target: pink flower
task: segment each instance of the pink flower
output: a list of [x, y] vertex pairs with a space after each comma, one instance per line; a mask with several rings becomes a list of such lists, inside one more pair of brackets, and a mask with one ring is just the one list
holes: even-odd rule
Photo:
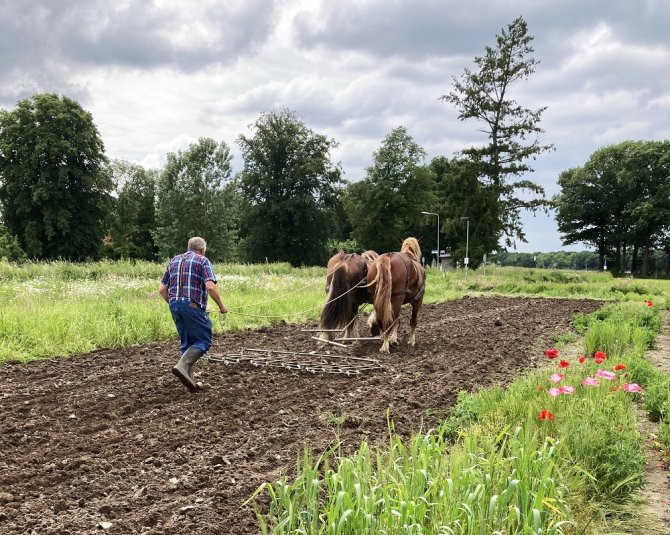
[[575, 388], [571, 386], [567, 385], [560, 388], [560, 392], [563, 394], [572, 394], [575, 392]]
[[586, 357], [584, 356], [579, 356], [578, 361], [581, 364], [585, 363], [586, 359]]
[[624, 383], [621, 388], [625, 391], [628, 392], [641, 392], [642, 390], [641, 386], [639, 384], [633, 383]]
[[561, 360], [558, 365], [559, 368], [568, 368], [570, 365], [569, 361], [565, 360]]
[[554, 348], [549, 348], [545, 350], [545, 354], [549, 359], [553, 359], [558, 357], [558, 350]]
[[545, 409], [540, 412], [538, 416], [540, 420], [544, 421], [545, 420], [553, 421], [554, 417], [552, 413], [548, 410]]
[[598, 377], [611, 381], [615, 379], [617, 375], [613, 372], [608, 371], [604, 370], [598, 370], [596, 374], [596, 377]]
[[553, 374], [547, 379], [551, 382], [555, 383], [559, 383], [564, 377], [564, 375], [559, 373], [554, 373], [556, 374]]
[[599, 386], [600, 382], [596, 379], [591, 377], [586, 377], [581, 383], [582, 385], [587, 386]]
[[562, 393], [561, 389], [557, 388], [551, 388], [547, 390], [547, 393], [554, 398], [558, 396]]

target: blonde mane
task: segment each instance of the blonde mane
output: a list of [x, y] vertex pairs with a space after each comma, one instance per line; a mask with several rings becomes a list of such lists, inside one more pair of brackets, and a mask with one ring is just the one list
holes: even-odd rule
[[367, 250], [361, 254], [361, 256], [366, 262], [370, 263], [377, 259], [380, 255], [373, 250]]
[[418, 240], [412, 237], [407, 237], [403, 242], [400, 252], [408, 254], [414, 257], [414, 259], [419, 260], [421, 256], [421, 251]]

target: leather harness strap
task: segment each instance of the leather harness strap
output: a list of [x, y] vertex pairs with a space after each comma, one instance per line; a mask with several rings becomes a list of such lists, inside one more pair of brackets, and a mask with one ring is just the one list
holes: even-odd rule
[[[416, 269], [414, 265], [415, 261], [418, 265], [418, 261], [406, 258], [406, 254], [393, 252], [388, 255], [399, 255], [405, 264], [406, 268], [406, 289], [402, 291], [391, 293], [392, 297], [400, 295], [411, 295], [413, 292], [409, 289], [410, 271], [410, 266]], [[425, 272], [419, 264], [419, 272], [421, 275], [422, 285], [418, 292], [413, 296], [412, 301], [417, 301], [424, 295], [426, 283], [425, 278]]]

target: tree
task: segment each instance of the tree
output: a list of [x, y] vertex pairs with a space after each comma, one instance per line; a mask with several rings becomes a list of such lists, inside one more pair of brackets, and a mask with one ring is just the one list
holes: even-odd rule
[[207, 256], [214, 261], [233, 261], [236, 257], [237, 226], [239, 219], [239, 197], [236, 183], [231, 180], [231, 156], [229, 147], [223, 142], [218, 143], [210, 138], [200, 138], [198, 142], [190, 145], [186, 150], [167, 154], [167, 163], [158, 181], [157, 196], [155, 241], [162, 257], [168, 257], [185, 250], [189, 238], [198, 235], [207, 240]]
[[98, 255], [102, 242], [104, 217], [109, 207], [112, 183], [104, 168], [105, 161], [104, 146], [91, 114], [70, 98], [51, 94], [37, 94], [30, 98], [19, 101], [14, 111], [0, 111], [0, 200], [5, 224], [11, 234], [16, 236], [21, 246], [31, 258], [81, 260]]
[[[466, 241], [468, 246], [469, 266], [474, 269], [481, 263], [483, 255], [497, 250], [500, 221], [497, 212], [498, 204], [492, 187], [481, 183], [478, 165], [466, 159], [450, 159], [439, 156], [431, 161], [430, 166], [435, 182], [435, 189], [438, 200], [444, 247], [451, 250], [452, 258], [462, 263], [466, 253]], [[470, 220], [469, 235], [466, 235], [466, 218]]]
[[4, 225], [0, 225], [0, 260], [6, 260], [10, 262], [23, 262], [27, 260], [27, 256], [20, 246], [18, 241], [15, 236], [12, 236]]
[[642, 250], [642, 274], [647, 275], [649, 256], [654, 248], [664, 248], [669, 230], [670, 210], [670, 141], [628, 141], [622, 143], [601, 148], [591, 155], [583, 168], [570, 169], [561, 173], [558, 181], [562, 191], [553, 199], [557, 209], [557, 220], [564, 244], [580, 242], [593, 245], [599, 253], [601, 270], [606, 256], [614, 255], [617, 270], [624, 271], [629, 265], [627, 254], [632, 249], [631, 271], [636, 271], [638, 262], [638, 251]]
[[611, 194], [615, 184], [614, 176], [610, 173], [590, 174], [588, 170], [581, 168], [573, 168], [562, 172], [559, 177], [558, 182], [562, 192], [554, 197], [554, 201], [557, 211], [556, 218], [563, 245], [579, 243], [593, 246], [599, 256], [599, 269], [603, 271], [605, 259], [609, 252], [609, 239], [613, 231], [612, 208], [612, 199]]
[[[547, 206], [543, 188], [534, 182], [521, 178], [524, 174], [534, 171], [527, 161], [544, 152], [552, 149], [552, 145], [542, 145], [537, 136], [544, 131], [538, 126], [545, 107], [533, 110], [522, 107], [509, 97], [512, 84], [526, 79], [534, 72], [538, 62], [531, 55], [534, 51], [530, 44], [533, 39], [527, 32], [527, 22], [520, 16], [496, 37], [497, 48], [486, 47], [484, 57], [475, 57], [476, 73], [466, 67], [460, 81], [454, 77], [452, 91], [440, 98], [454, 105], [458, 111], [460, 120], [475, 119], [483, 124], [483, 131], [488, 137], [488, 144], [463, 150], [463, 154], [481, 166], [483, 176], [492, 187], [500, 206], [496, 209], [500, 222], [500, 237], [505, 237], [508, 246], [516, 239], [526, 242], [520, 220], [520, 209], [535, 210]], [[520, 196], [530, 194], [532, 198]]]
[[335, 141], [306, 127], [291, 110], [284, 110], [262, 114], [252, 127], [254, 131], [252, 136], [239, 136], [238, 143], [242, 151], [244, 167], [240, 177], [240, 185], [244, 203], [241, 246], [246, 259], [253, 262], [266, 261], [287, 261], [294, 265], [316, 265], [325, 263], [327, 256], [327, 242], [334, 224], [333, 214], [341, 181], [341, 170], [330, 161], [330, 151], [338, 145]]
[[631, 201], [626, 208], [626, 216], [631, 222], [631, 234], [633, 246], [632, 264], [634, 273], [638, 265], [638, 251], [642, 250], [641, 272], [643, 276], [647, 276], [651, 251], [660, 246], [670, 219], [670, 141], [642, 141], [636, 142], [628, 141], [619, 145], [624, 152], [625, 164], [621, 170], [620, 179], [623, 188], [631, 193]]
[[379, 148], [373, 155], [373, 162], [363, 180], [349, 185], [343, 201], [353, 227], [353, 237], [367, 249], [373, 249], [379, 252], [397, 251], [405, 237], [419, 235], [420, 230], [426, 228], [425, 216], [420, 213], [434, 207], [436, 200], [434, 193], [434, 183], [429, 169], [422, 164], [426, 153], [413, 139], [404, 127], [398, 127], [387, 135]]
[[113, 210], [111, 214], [110, 231], [117, 257], [143, 258], [149, 260], [155, 259], [158, 251], [154, 243], [153, 235], [156, 230], [156, 218], [155, 214], [157, 171], [150, 171], [145, 169], [140, 165], [121, 160], [114, 160], [110, 166], [110, 172], [115, 185], [117, 195]]

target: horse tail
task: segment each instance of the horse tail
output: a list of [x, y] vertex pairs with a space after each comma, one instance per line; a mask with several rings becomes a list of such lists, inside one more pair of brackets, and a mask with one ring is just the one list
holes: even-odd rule
[[350, 307], [351, 295], [349, 291], [349, 277], [347, 263], [342, 263], [334, 272], [331, 279], [330, 290], [327, 297], [327, 301], [322, 310], [320, 318], [320, 328], [325, 329], [334, 329], [342, 327], [346, 324]]
[[373, 305], [374, 306], [376, 318], [378, 323], [384, 331], [390, 326], [393, 320], [392, 313], [391, 299], [392, 289], [391, 266], [391, 260], [389, 256], [383, 255], [378, 258], [377, 263], [377, 267], [376, 286]]

